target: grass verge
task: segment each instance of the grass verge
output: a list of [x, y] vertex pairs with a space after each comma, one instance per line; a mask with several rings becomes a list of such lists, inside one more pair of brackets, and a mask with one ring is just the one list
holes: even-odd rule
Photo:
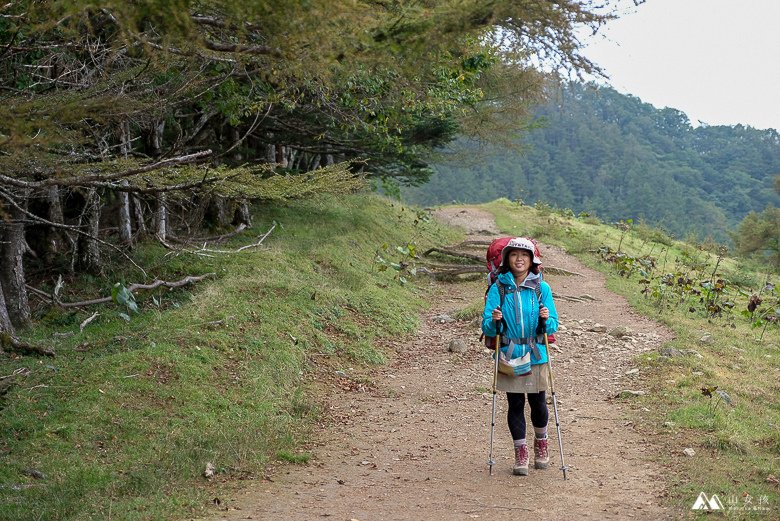
[[[12, 387], [0, 400], [0, 520], [139, 520], [195, 517], [208, 511], [211, 499], [219, 496], [238, 479], [258, 475], [272, 462], [303, 463], [310, 457], [303, 448], [319, 411], [314, 395], [318, 380], [337, 368], [382, 363], [388, 355], [375, 347], [374, 338], [414, 332], [419, 311], [425, 304], [423, 289], [403, 283], [404, 260], [416, 246], [425, 247], [454, 238], [420, 212], [372, 195], [335, 198], [331, 196], [259, 208], [253, 230], [219, 249], [250, 245], [276, 221], [278, 226], [262, 247], [231, 254], [166, 252], [156, 245], [144, 245], [134, 253], [136, 262], [166, 281], [213, 272], [216, 276], [195, 286], [168, 291], [163, 289], [136, 295], [141, 311], [126, 322], [115, 305], [69, 311], [42, 310], [36, 327], [25, 332], [27, 341], [56, 345], [58, 355], [53, 361], [17, 356], [0, 360], [0, 376], [15, 374]], [[135, 281], [141, 275], [117, 263], [108, 269], [103, 284], [107, 295], [115, 282]], [[85, 279], [69, 280], [62, 298], [76, 297], [66, 291], [79, 286]], [[203, 476], [209, 462], [215, 475], [208, 481]], [[80, 325], [96, 311], [100, 314], [82, 329]]]

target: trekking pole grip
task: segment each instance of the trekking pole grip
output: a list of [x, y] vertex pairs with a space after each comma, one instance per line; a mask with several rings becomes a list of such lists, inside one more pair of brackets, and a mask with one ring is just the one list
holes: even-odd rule
[[[540, 315], [538, 320], [538, 324], [537, 333], [540, 334], [545, 334], [546, 336], [546, 325], [547, 319], [546, 317], [542, 317], [541, 314]], [[541, 310], [545, 308], [546, 307], [540, 304], [540, 312], [541, 313]]]

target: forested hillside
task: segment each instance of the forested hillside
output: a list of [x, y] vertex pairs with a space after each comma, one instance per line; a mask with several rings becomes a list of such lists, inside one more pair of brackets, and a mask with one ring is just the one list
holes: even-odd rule
[[775, 130], [760, 130], [743, 126], [701, 126], [694, 128], [684, 113], [671, 108], [659, 109], [634, 97], [621, 94], [611, 88], [573, 83], [553, 93], [550, 102], [537, 108], [539, 127], [526, 136], [523, 149], [485, 149], [472, 141], [460, 140], [435, 167], [436, 173], [427, 185], [403, 190], [404, 200], [421, 204], [434, 204], [454, 201], [485, 202], [502, 196], [531, 203], [541, 200], [557, 207], [595, 214], [606, 220], [643, 219], [679, 236], [694, 233], [700, 237], [711, 236], [721, 241], [729, 239], [727, 234], [751, 211], [761, 212], [768, 206], [780, 207], [780, 197], [773, 187], [780, 170], [780, 134]]

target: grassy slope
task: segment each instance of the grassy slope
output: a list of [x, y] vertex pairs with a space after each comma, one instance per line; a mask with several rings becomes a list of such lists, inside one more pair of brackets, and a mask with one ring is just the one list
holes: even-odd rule
[[[272, 460], [303, 461], [308, 457], [300, 449], [318, 413], [310, 383], [316, 379], [315, 367], [381, 363], [386, 356], [371, 343], [375, 335], [402, 335], [414, 330], [424, 296], [420, 289], [394, 281], [395, 269], [380, 271], [374, 259], [378, 250], [389, 260], [399, 260], [394, 247], [414, 240], [420, 247], [452, 239], [452, 233], [419, 219], [419, 214], [375, 196], [336, 197], [261, 208], [252, 234], [221, 249], [253, 243], [275, 220], [281, 224], [260, 248], [232, 255], [203, 256], [183, 254], [159, 260], [165, 251], [150, 245], [137, 252], [138, 262], [164, 280], [176, 280], [184, 275], [217, 272], [216, 278], [186, 289], [137, 295], [142, 312], [126, 323], [113, 305], [98, 307], [101, 315], [80, 333], [78, 325], [95, 310], [48, 313], [28, 335], [31, 340], [57, 343], [58, 358], [46, 361], [28, 357], [0, 360], [0, 376], [25, 367], [28, 371], [0, 403], [0, 519], [167, 519], [195, 515], [233, 479], [260, 472]], [[138, 273], [111, 271], [105, 277], [106, 292], [114, 281], [137, 280]], [[208, 461], [215, 463], [217, 478], [209, 483], [201, 477]], [[76, 331], [75, 336], [52, 341], [53, 332]], [[30, 469], [44, 473], [45, 479], [32, 478]]]
[[[780, 480], [780, 329], [775, 325], [768, 328], [760, 341], [761, 329], [752, 329], [747, 319], [739, 314], [747, 304], [747, 295], [739, 295], [734, 283], [738, 280], [748, 292], [763, 285], [767, 276], [727, 258], [718, 265], [718, 274], [727, 281], [727, 292], [737, 305], [720, 318], [707, 318], [697, 297], [680, 302], [669, 294], [671, 289], [657, 283], [664, 273], [683, 273], [696, 281], [710, 277], [717, 261], [716, 256], [683, 243], [672, 241], [656, 231], [638, 225], [624, 234], [616, 227], [566, 216], [546, 208], [532, 208], [500, 200], [484, 206], [496, 215], [499, 227], [508, 234], [531, 235], [545, 242], [562, 246], [589, 265], [606, 273], [610, 289], [627, 297], [633, 306], [646, 315], [667, 325], [676, 332], [676, 339], [667, 346], [684, 350], [693, 349], [701, 355], [660, 358], [658, 353], [646, 354], [641, 360], [651, 393], [644, 397], [630, 399], [643, 409], [648, 431], [658, 436], [659, 446], [668, 448], [657, 456], [669, 468], [670, 502], [693, 517], [705, 517], [705, 513], [691, 513], [690, 509], [698, 493], [718, 494], [725, 507], [736, 507], [728, 513], [729, 519], [770, 519], [780, 517], [780, 492], [776, 478]], [[646, 297], [640, 293], [640, 276], [620, 277], [613, 265], [602, 261], [593, 251], [605, 245], [617, 250], [620, 243], [621, 250], [635, 257], [651, 253], [659, 263], [650, 275], [651, 287], [666, 290], [665, 297]], [[734, 404], [730, 407], [715, 394], [713, 398], [703, 395], [701, 388], [713, 386], [727, 392]], [[694, 447], [697, 456], [691, 458], [680, 454], [684, 447]], [[706, 333], [711, 336], [711, 343], [700, 342]], [[750, 511], [751, 505], [770, 509]]]

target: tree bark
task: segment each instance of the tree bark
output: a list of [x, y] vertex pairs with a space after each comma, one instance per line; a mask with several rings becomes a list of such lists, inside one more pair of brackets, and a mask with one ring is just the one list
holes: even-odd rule
[[[23, 256], [26, 249], [25, 234], [25, 215], [22, 210], [14, 207], [10, 209], [10, 219], [0, 221], [0, 286], [2, 286], [6, 310], [12, 324], [17, 328], [26, 326], [30, 323], [31, 317], [25, 278]], [[17, 201], [26, 210], [28, 198], [28, 193], [24, 193]]]
[[139, 196], [135, 195], [132, 198], [132, 202], [133, 210], [135, 218], [136, 226], [136, 230], [138, 235], [146, 235], [147, 231], [143, 209], [143, 201]]
[[249, 204], [247, 200], [241, 200], [237, 209], [236, 210], [233, 224], [241, 225], [242, 224], [246, 225], [247, 227], [251, 227], [251, 214]]
[[[128, 245], [132, 244], [133, 239], [132, 234], [130, 197], [128, 192], [119, 192], [119, 232], [121, 243]], [[130, 138], [129, 122], [125, 119], [120, 125], [120, 150], [123, 157], [127, 159], [131, 150], [132, 146]], [[122, 180], [121, 184], [124, 186], [129, 186], [128, 180]]]
[[[126, 245], [131, 245], [133, 241], [132, 231], [130, 199], [128, 192], [120, 192], [118, 193], [120, 205], [119, 210], [119, 233], [121, 242]], [[129, 184], [128, 180], [124, 180], [120, 183], [124, 186], [128, 186]]]
[[230, 223], [228, 208], [228, 201], [225, 197], [218, 195], [214, 195], [212, 198], [212, 203], [214, 206], [216, 222], [217, 226], [221, 228], [228, 226]]
[[[240, 141], [241, 137], [238, 127], [231, 127], [231, 140], [234, 145]], [[237, 162], [243, 161], [243, 155], [240, 151], [240, 147], [237, 147], [232, 155], [232, 159]]]
[[285, 147], [280, 144], [276, 144], [276, 163], [282, 168], [286, 168], [288, 164], [285, 155]]
[[[15, 330], [10, 318], [8, 310], [7, 311], [6, 300], [2, 289], [2, 285], [0, 285], [0, 336], [4, 333], [14, 336], [15, 334]], [[3, 353], [2, 345], [0, 345], [0, 353]]]
[[102, 274], [102, 266], [98, 241], [100, 213], [101, 212], [100, 203], [101, 203], [100, 196], [96, 189], [89, 189], [86, 194], [85, 206], [79, 221], [79, 224], [87, 235], [79, 234], [77, 241], [77, 256], [75, 264], [76, 269], [96, 275]]
[[[190, 230], [199, 230], [202, 226], [211, 201], [211, 195], [205, 193], [201, 193], [194, 197], [193, 202], [191, 206], [192, 210], [188, 212], [188, 214], [185, 219], [186, 224]], [[191, 234], [195, 232], [187, 232]]]
[[152, 128], [150, 132], [149, 139], [150, 154], [154, 157], [157, 157], [161, 155], [162, 151], [163, 136], [165, 127], [165, 120], [160, 120], [152, 123]]
[[160, 193], [157, 197], [157, 204], [155, 212], [155, 233], [158, 238], [163, 241], [167, 240], [168, 223], [167, 204], [167, 198], [165, 193]]
[[320, 167], [321, 158], [321, 154], [314, 154], [311, 162], [308, 167], [307, 171], [311, 171], [315, 170]]
[[[62, 229], [54, 227], [50, 227], [48, 231], [48, 238], [44, 257], [48, 263], [52, 263], [56, 255], [65, 251], [66, 237], [70, 242], [72, 248], [74, 244], [74, 239], [66, 234]], [[46, 196], [48, 204], [48, 220], [54, 223], [60, 224], [64, 224], [64, 215], [62, 206], [61, 193], [60, 187], [55, 185], [46, 188]]]

